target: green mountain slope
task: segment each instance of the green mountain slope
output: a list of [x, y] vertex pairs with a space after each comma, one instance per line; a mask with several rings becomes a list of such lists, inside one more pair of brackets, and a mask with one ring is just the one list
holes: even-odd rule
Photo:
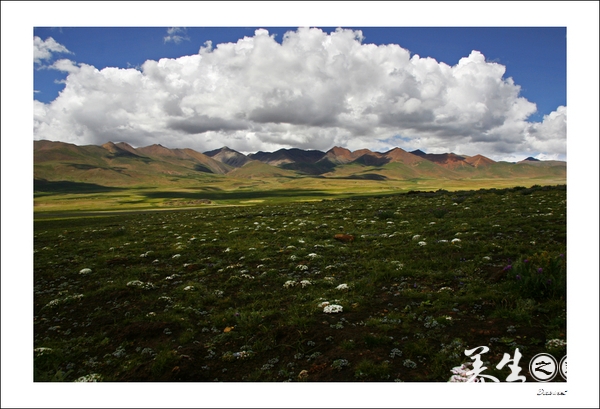
[[214, 157], [188, 149], [170, 149], [158, 144], [145, 147], [135, 148], [123, 142], [117, 143], [108, 142], [101, 146], [92, 145], [82, 146], [61, 142], [43, 141], [34, 141], [34, 176], [36, 189], [46, 189], [61, 186], [74, 190], [97, 189], [104, 187], [142, 187], [171, 186], [200, 187], [209, 183], [239, 179], [269, 180], [279, 183], [287, 183], [297, 179], [301, 184], [314, 183], [322, 184], [335, 180], [396, 181], [435, 180], [455, 181], [515, 179], [521, 181], [546, 179], [566, 184], [566, 162], [526, 160], [518, 163], [496, 162], [481, 155], [465, 156], [450, 154], [429, 155], [417, 150], [409, 153], [399, 148], [383, 153], [372, 152], [366, 149], [351, 152], [346, 149], [336, 147], [327, 152], [293, 149], [281, 150], [271, 154], [263, 152], [248, 156], [225, 148], [209, 152]]
[[228, 173], [227, 177], [247, 179], [270, 178], [293, 178], [302, 176], [295, 172], [296, 171], [284, 169], [261, 162], [257, 160], [251, 160], [241, 167], [235, 169]]
[[78, 182], [108, 186], [166, 185], [205, 178], [225, 173], [231, 167], [191, 150], [169, 150], [157, 152], [140, 149], [127, 149], [122, 145], [109, 143], [102, 146], [79, 146], [60, 142], [34, 141], [34, 180], [53, 182], [59, 181]]

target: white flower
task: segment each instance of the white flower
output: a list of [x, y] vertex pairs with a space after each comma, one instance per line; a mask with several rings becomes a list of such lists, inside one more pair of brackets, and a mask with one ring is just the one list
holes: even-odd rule
[[287, 281], [283, 284], [284, 289], [285, 288], [287, 288], [295, 286], [297, 284], [294, 281], [290, 280], [289, 280]]
[[182, 290], [187, 291], [191, 291], [195, 290], [195, 287], [193, 286], [187, 286]]
[[144, 285], [144, 283], [142, 281], [138, 280], [134, 280], [127, 283], [127, 286], [136, 286], [140, 287]]
[[455, 238], [450, 241], [453, 243], [461, 242], [461, 240], [457, 238]]
[[341, 284], [336, 287], [337, 290], [348, 290], [348, 285], [344, 283], [345, 284]]
[[62, 300], [60, 299], [55, 299], [46, 304], [46, 307], [52, 307], [56, 306], [60, 304]]
[[176, 259], [181, 257], [181, 256], [180, 254], [176, 254], [172, 256], [172, 259]]
[[333, 282], [335, 279], [334, 277], [328, 276], [323, 278], [325, 279], [324, 280], [329, 282]]
[[90, 374], [80, 377], [73, 382], [97, 382], [102, 380], [102, 376], [100, 374], [92, 373], [94, 374]]
[[326, 306], [325, 305], [323, 312], [326, 313], [334, 313], [343, 312], [343, 307], [340, 305], [335, 304], [331, 304]]
[[311, 253], [307, 255], [309, 256], [307, 257], [314, 258], [319, 256], [315, 253]]
[[417, 240], [422, 236], [420, 235], [414, 235], [412, 238], [412, 240]]
[[133, 287], [137, 287], [142, 288], [147, 290], [155, 288], [155, 286], [151, 283], [149, 282], [145, 283], [139, 280], [134, 280], [127, 283], [127, 286]]
[[484, 256], [482, 259], [488, 261], [492, 259], [488, 256]]
[[550, 349], [551, 348], [557, 348], [562, 347], [567, 345], [566, 341], [559, 339], [551, 339], [546, 342], [546, 348]]
[[438, 240], [438, 243], [447, 243], [448, 241], [449, 240], [441, 239], [443, 240]]
[[449, 287], [443, 287], [439, 289], [438, 292], [447, 291], [451, 291], [452, 293], [453, 289]]
[[318, 304], [319, 309], [320, 308], [323, 308], [331, 304], [327, 301], [325, 301]]
[[302, 287], [303, 288], [304, 288], [312, 284], [309, 280], [302, 280], [300, 283]]
[[421, 241], [417, 244], [420, 246], [425, 246], [426, 244], [426, 242], [425, 241]]
[[34, 352], [38, 357], [43, 355], [51, 353], [53, 351], [51, 348], [43, 347], [39, 347], [34, 349]]
[[89, 268], [84, 268], [79, 271], [79, 274], [88, 274], [92, 272], [93, 271]]

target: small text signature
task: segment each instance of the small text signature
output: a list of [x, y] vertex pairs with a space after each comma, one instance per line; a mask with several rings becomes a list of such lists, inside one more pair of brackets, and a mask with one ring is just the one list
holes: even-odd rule
[[567, 394], [567, 390], [563, 391], [547, 391], [543, 389], [539, 389], [537, 394], [538, 396], [545, 395], [545, 396], [552, 395], [563, 395], [563, 396]]

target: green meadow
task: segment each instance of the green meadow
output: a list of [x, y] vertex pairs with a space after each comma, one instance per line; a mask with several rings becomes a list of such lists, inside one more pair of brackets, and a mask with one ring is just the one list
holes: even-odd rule
[[[34, 222], [34, 381], [359, 382], [441, 382], [466, 380], [457, 367], [474, 362], [464, 351], [482, 346], [489, 348], [482, 356], [486, 369], [484, 373], [504, 383], [512, 370], [499, 364], [505, 354], [520, 353], [520, 375], [533, 382], [528, 363], [537, 353], [548, 352], [558, 360], [566, 355], [566, 185], [545, 180], [444, 181], [436, 180], [392, 181], [310, 178], [261, 180], [209, 178], [200, 185], [185, 184], [120, 188], [58, 182], [36, 187]], [[336, 233], [352, 234], [354, 241], [336, 241]]]
[[204, 175], [199, 179], [157, 179], [159, 184], [153, 185], [146, 183], [139, 186], [117, 187], [77, 182], [44, 182], [36, 181], [34, 188], [34, 217], [53, 217], [56, 213], [67, 212], [143, 210], [160, 210], [177, 208], [234, 205], [246, 205], [259, 203], [274, 204], [302, 201], [395, 195], [412, 191], [433, 191], [441, 189], [451, 191], [471, 190], [495, 188], [500, 189], [518, 186], [547, 185], [557, 185], [566, 183], [564, 177], [551, 178], [547, 176], [539, 178], [487, 178], [458, 180], [444, 179], [375, 180], [340, 177], [336, 178], [302, 177], [262, 177], [242, 179], [219, 175]]

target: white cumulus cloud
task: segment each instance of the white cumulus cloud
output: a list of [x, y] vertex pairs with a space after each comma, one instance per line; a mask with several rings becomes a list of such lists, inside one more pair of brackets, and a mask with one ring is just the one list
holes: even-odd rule
[[[367, 148], [378, 150], [398, 146], [408, 150], [419, 148], [431, 153], [452, 152], [471, 155], [480, 153], [497, 160], [516, 155], [564, 155], [566, 150], [566, 107], [559, 107], [539, 124], [527, 121], [536, 110], [536, 105], [520, 96], [520, 86], [504, 76], [505, 66], [487, 61], [482, 53], [474, 50], [453, 66], [416, 55], [398, 45], [377, 45], [365, 43], [361, 31], [339, 29], [329, 35], [319, 29], [300, 28], [285, 34], [280, 45], [265, 29], [257, 30], [253, 37], [245, 37], [234, 43], [213, 44], [207, 41], [197, 54], [174, 59], [148, 60], [138, 69], [97, 68], [84, 64], [75, 65], [64, 60], [57, 61], [52, 67], [68, 72], [64, 89], [54, 101], [34, 109], [34, 139], [60, 140], [80, 144], [96, 144], [108, 141], [124, 141], [138, 147], [158, 142], [169, 147], [188, 147], [201, 151], [227, 146], [242, 152], [269, 151], [291, 147], [326, 150], [336, 145], [352, 149]], [[185, 34], [181, 29], [170, 29], [169, 36]]]
[[171, 41], [177, 44], [178, 44], [185, 40], [188, 41], [190, 40], [186, 33], [187, 30], [184, 28], [176, 27], [172, 27], [168, 29], [167, 30], [167, 36], [164, 37], [164, 42], [166, 43]]
[[41, 64], [43, 60], [50, 60], [53, 53], [62, 53], [73, 54], [65, 46], [55, 41], [52, 37], [48, 37], [46, 40], [42, 40], [39, 36], [34, 36], [34, 63]]
[[51, 65], [46, 68], [48, 68], [53, 69], [64, 72], [70, 73], [74, 73], [78, 71], [79, 69], [77, 65], [72, 61], [67, 59], [61, 59], [56, 61]]

